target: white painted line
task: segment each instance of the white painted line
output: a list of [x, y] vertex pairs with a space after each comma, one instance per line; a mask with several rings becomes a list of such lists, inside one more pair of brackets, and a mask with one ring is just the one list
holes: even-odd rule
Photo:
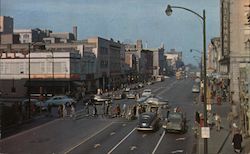
[[131, 152], [132, 151], [136, 149], [138, 147], [134, 146], [131, 146], [133, 147], [130, 147]]
[[100, 144], [96, 144], [95, 143], [94, 148], [97, 148], [101, 146]]
[[1, 142], [14, 138], [22, 135], [30, 132], [38, 129], [42, 127], [44, 127], [51, 124], [56, 122], [60, 120], [61, 119], [56, 119], [54, 120], [53, 120], [44, 124], [38, 126], [25, 131], [19, 133], [3, 139], [2, 138]]
[[98, 134], [103, 131], [107, 128], [111, 126], [113, 123], [113, 122], [109, 124], [105, 126], [105, 127], [98, 131], [93, 134], [78, 144], [71, 148], [65, 152], [64, 153], [66, 154], [73, 150], [79, 146], [92, 138]]
[[156, 154], [155, 153], [160, 144], [162, 140], [165, 135], [166, 132], [164, 130], [159, 140], [152, 153], [152, 154]]
[[108, 154], [111, 154], [119, 145], [131, 135], [136, 128], [134, 128], [131, 132], [126, 135], [121, 141], [108, 152]]
[[184, 137], [181, 138], [177, 138], [176, 141], [183, 140], [187, 139]]
[[172, 154], [179, 153], [183, 153], [185, 151], [183, 150], [176, 150], [171, 152]]

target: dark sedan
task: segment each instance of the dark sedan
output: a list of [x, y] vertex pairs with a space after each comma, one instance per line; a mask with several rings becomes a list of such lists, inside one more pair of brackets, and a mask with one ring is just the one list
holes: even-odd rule
[[162, 127], [165, 128], [167, 132], [185, 132], [186, 128], [186, 120], [185, 115], [181, 112], [170, 112], [168, 116], [165, 120]]
[[159, 118], [158, 118], [156, 113], [150, 112], [147, 112], [143, 113], [139, 116], [137, 130], [147, 130], [152, 131], [157, 129], [159, 125], [159, 120], [160, 122]]

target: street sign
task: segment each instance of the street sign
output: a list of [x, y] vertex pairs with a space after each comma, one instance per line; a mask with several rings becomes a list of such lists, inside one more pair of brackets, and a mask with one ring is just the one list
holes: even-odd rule
[[210, 138], [210, 131], [209, 127], [201, 127], [201, 138]]

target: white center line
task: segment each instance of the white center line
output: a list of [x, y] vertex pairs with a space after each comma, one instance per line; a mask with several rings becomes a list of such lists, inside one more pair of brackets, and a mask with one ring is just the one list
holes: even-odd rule
[[114, 123], [112, 121], [111, 123], [107, 125], [103, 128], [90, 136], [78, 144], [71, 148], [65, 152], [64, 153], [66, 154], [73, 150], [79, 146], [84, 143], [98, 134], [104, 130], [109, 127]]
[[165, 135], [165, 131], [164, 130], [159, 140], [152, 153], [152, 154], [156, 154], [155, 153], [162, 140]]
[[136, 128], [134, 128], [131, 132], [124, 137], [121, 141], [108, 152], [108, 154], [111, 154], [119, 145], [131, 135]]

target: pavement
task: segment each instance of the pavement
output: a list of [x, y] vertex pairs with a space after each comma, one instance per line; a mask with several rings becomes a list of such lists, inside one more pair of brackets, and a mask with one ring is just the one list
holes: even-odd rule
[[[229, 130], [229, 123], [227, 120], [227, 115], [230, 110], [230, 104], [226, 102], [224, 102], [220, 105], [214, 104], [212, 104], [212, 113], [218, 113], [221, 117], [221, 131], [217, 131], [214, 125], [212, 129], [210, 129], [210, 138], [208, 138], [208, 154], [233, 154], [235, 153], [232, 145], [232, 141], [233, 135]], [[242, 145], [243, 149], [242, 154], [250, 154], [250, 137], [243, 137], [243, 140]], [[204, 139], [203, 139], [199, 136], [197, 139], [196, 153], [199, 154], [204, 154]], [[196, 105], [196, 109], [200, 111], [203, 111], [203, 104], [199, 103]]]

